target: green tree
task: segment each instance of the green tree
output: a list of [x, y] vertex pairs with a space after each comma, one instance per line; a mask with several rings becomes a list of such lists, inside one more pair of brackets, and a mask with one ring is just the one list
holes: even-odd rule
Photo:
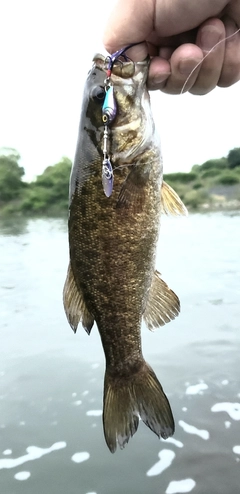
[[222, 185], [234, 185], [239, 183], [240, 181], [240, 177], [239, 177], [236, 175], [235, 175], [229, 171], [225, 171], [227, 172], [224, 172], [217, 177], [216, 183], [218, 183]]
[[231, 150], [230, 150], [227, 157], [228, 162], [230, 170], [231, 169], [232, 169], [240, 166], [240, 148], [235, 148]]
[[20, 156], [18, 152], [14, 149], [10, 148], [1, 148], [0, 151], [0, 202], [7, 202], [19, 198], [21, 192], [25, 184], [22, 182], [22, 178], [24, 175], [24, 168], [19, 165]]
[[191, 171], [191, 172], [196, 173], [198, 173], [201, 169], [201, 165], [197, 164], [196, 164], [192, 166]]
[[216, 159], [212, 159], [205, 162], [200, 166], [201, 171], [214, 170], [216, 170], [216, 174], [218, 169], [219, 170], [220, 170], [228, 168], [228, 162], [227, 158], [223, 157], [224, 158]]
[[42, 174], [38, 176], [35, 182], [31, 183], [30, 187], [22, 205], [23, 210], [30, 212], [38, 213], [51, 212], [55, 214], [59, 212], [67, 211], [68, 205], [69, 178], [72, 164], [70, 159], [63, 157], [60, 162], [52, 166], [47, 167]]
[[185, 184], [193, 181], [197, 178], [197, 174], [192, 172], [187, 173], [183, 172], [177, 172], [169, 174], [164, 174], [164, 180], [174, 182], [178, 182], [183, 183]]
[[36, 182], [36, 186], [45, 187], [49, 189], [50, 188], [52, 192], [52, 199], [54, 198], [56, 199], [64, 197], [64, 196], [68, 190], [69, 184], [69, 178], [72, 164], [70, 159], [66, 157], [63, 157], [60, 162], [52, 166], [47, 167], [42, 174], [37, 177]]

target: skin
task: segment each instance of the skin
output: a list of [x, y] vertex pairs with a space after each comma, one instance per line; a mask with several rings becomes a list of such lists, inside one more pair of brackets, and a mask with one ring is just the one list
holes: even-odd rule
[[240, 32], [229, 39], [221, 42], [201, 64], [204, 56], [220, 41], [236, 32], [240, 26], [240, 0], [190, 0], [141, 0], [141, 9], [138, 0], [118, 0], [107, 22], [103, 39], [106, 50], [111, 53], [129, 44], [144, 41], [144, 43], [130, 49], [128, 54], [134, 61], [143, 60], [148, 54], [152, 57], [148, 77], [148, 88], [152, 90], [158, 89], [170, 94], [179, 94], [187, 78], [195, 67], [200, 63], [188, 81], [184, 89], [193, 94], [203, 95], [208, 93], [217, 86], [228, 87], [240, 80]]
[[[103, 191], [101, 174], [103, 157], [102, 150], [103, 135], [102, 100], [96, 98], [96, 88], [101, 96], [106, 75], [104, 57], [98, 55], [87, 79], [84, 94], [77, 149], [71, 177], [69, 220], [70, 269], [74, 283], [69, 282], [69, 271], [64, 289], [64, 307], [70, 323], [75, 332], [80, 318], [89, 334], [95, 319], [101, 337], [106, 359], [103, 420], [105, 437], [110, 451], [114, 452], [118, 444], [122, 449], [138, 428], [139, 414], [148, 427], [159, 436], [166, 438], [174, 433], [174, 422], [170, 406], [159, 382], [153, 371], [144, 360], [141, 347], [141, 321], [148, 311], [159, 326], [160, 315], [167, 315], [166, 323], [179, 313], [179, 302], [177, 297], [164, 283], [156, 282], [155, 267], [155, 255], [161, 210], [162, 165], [158, 140], [154, 132], [154, 123], [151, 115], [146, 84], [148, 65], [147, 61], [135, 67], [134, 77], [123, 79], [117, 76], [114, 68], [111, 76], [118, 108], [117, 115], [111, 127], [111, 158], [114, 170], [114, 187], [111, 197], [106, 197]], [[153, 302], [149, 303], [151, 288], [155, 286]]]
[[[146, 294], [150, 287], [154, 269], [154, 256], [158, 234], [160, 210], [160, 195], [162, 172], [159, 147], [154, 147], [152, 136], [145, 146], [138, 150], [136, 161], [138, 168], [133, 169], [133, 181], [136, 181], [136, 188], [141, 200], [141, 208], [138, 202], [140, 198], [131, 191], [129, 208], [123, 203], [121, 207], [116, 206], [124, 181], [130, 172], [127, 167], [115, 169], [119, 166], [131, 161], [128, 157], [134, 147], [138, 148], [145, 124], [145, 116], [139, 107], [132, 104], [136, 97], [142, 98], [147, 74], [147, 63], [139, 86], [129, 99], [125, 93], [122, 80], [112, 77], [118, 104], [118, 114], [111, 128], [112, 141], [111, 158], [114, 165], [114, 191], [108, 199], [104, 194], [101, 180], [102, 158], [101, 148], [103, 129], [101, 114], [101, 102], [97, 103], [88, 96], [94, 87], [103, 86], [105, 77], [104, 62], [100, 60], [88, 76], [86, 108], [83, 107], [79, 141], [74, 168], [77, 172], [72, 174], [72, 197], [69, 220], [69, 234], [71, 266], [78, 288], [83, 295], [87, 308], [97, 323], [103, 343], [109, 373], [125, 374], [126, 365], [138, 365], [142, 360], [140, 337], [141, 318], [146, 302]], [[150, 136], [153, 132], [153, 123], [151, 123]], [[147, 173], [151, 169], [151, 181]], [[129, 112], [133, 121], [129, 123]], [[95, 141], [101, 145], [99, 151]], [[141, 158], [144, 164], [138, 163]], [[132, 288], [133, 281], [136, 288]]]

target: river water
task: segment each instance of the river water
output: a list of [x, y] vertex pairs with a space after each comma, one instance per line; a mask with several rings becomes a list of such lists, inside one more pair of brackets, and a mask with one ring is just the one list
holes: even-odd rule
[[161, 441], [142, 423], [125, 449], [112, 455], [106, 447], [103, 436], [101, 411], [104, 368], [104, 356], [96, 327], [89, 337], [80, 326], [75, 336], [68, 325], [62, 306], [62, 290], [68, 262], [67, 228], [65, 220], [53, 219], [21, 220], [1, 223], [0, 231], [0, 494], [170, 494], [190, 492], [197, 494], [234, 494], [239, 492], [240, 474], [240, 214], [193, 214], [186, 218], [163, 218], [156, 265], [165, 280], [181, 299], [181, 314], [175, 321], [151, 333], [143, 326], [143, 351], [146, 359], [154, 368], [170, 400], [175, 418], [176, 431], [173, 439]]

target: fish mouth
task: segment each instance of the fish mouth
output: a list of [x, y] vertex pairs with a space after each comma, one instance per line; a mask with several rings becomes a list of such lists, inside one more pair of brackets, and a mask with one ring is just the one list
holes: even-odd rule
[[[150, 58], [148, 55], [143, 61], [133, 62], [132, 60], [124, 61], [120, 59], [115, 61], [112, 70], [112, 75], [125, 79], [131, 78], [138, 73], [143, 71], [148, 68], [150, 62]], [[106, 57], [100, 53], [96, 53], [93, 58], [93, 61], [97, 67], [104, 71], [107, 71], [108, 65], [108, 56]]]

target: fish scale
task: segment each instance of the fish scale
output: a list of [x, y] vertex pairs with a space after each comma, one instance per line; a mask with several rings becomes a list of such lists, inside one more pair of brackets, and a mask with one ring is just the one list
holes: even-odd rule
[[99, 331], [106, 359], [106, 370], [104, 384], [103, 422], [105, 439], [111, 452], [115, 451], [118, 444], [122, 449], [137, 429], [140, 416], [150, 429], [160, 437], [166, 438], [174, 433], [174, 422], [169, 402], [154, 372], [143, 358], [141, 343], [141, 323], [143, 318], [150, 329], [166, 323], [178, 315], [180, 307], [178, 298], [155, 270], [155, 257], [159, 231], [161, 210], [184, 213], [185, 209], [175, 192], [164, 183], [160, 147], [152, 116], [146, 82], [149, 60], [135, 64], [134, 72], [127, 61], [123, 62], [120, 73], [117, 66], [116, 74], [113, 65], [111, 78], [118, 109], [110, 130], [110, 150], [114, 176], [113, 190], [107, 198], [102, 186], [102, 161], [101, 144], [104, 132], [101, 106], [99, 102], [105, 79], [105, 58], [97, 54], [86, 82], [83, 100], [76, 154], [71, 175], [69, 213], [69, 243], [70, 261], [63, 294], [65, 311], [71, 327], [76, 331], [80, 321], [89, 334], [95, 320]]

